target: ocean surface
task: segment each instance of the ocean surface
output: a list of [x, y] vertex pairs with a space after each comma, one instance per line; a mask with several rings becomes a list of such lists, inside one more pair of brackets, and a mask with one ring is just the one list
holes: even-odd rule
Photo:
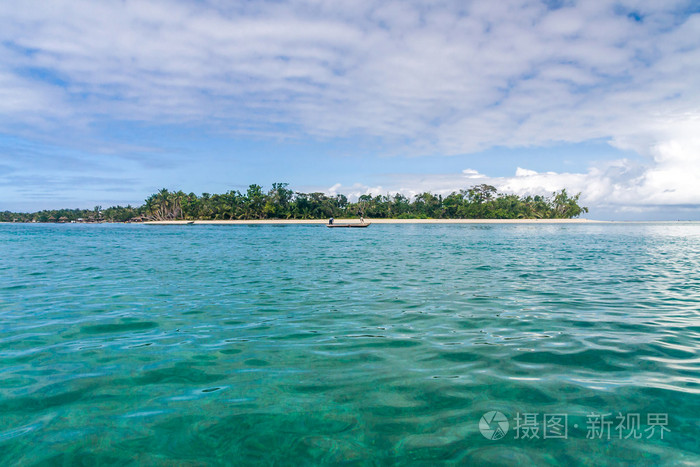
[[491, 225], [374, 225], [366, 229], [328, 229], [320, 225], [260, 226], [0, 225], [0, 465], [248, 465], [435, 465], [441, 463], [487, 465], [700, 465], [700, 223], [649, 224]]

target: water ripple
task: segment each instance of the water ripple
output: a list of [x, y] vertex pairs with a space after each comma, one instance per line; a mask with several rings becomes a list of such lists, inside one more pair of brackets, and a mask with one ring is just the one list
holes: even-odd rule
[[[399, 463], [545, 464], [610, 463], [691, 464], [699, 462], [697, 412], [700, 389], [700, 224], [608, 225], [376, 225], [362, 231], [337, 232], [317, 226], [184, 227], [171, 228], [107, 225], [0, 225], [0, 450], [2, 464], [200, 463], [217, 464], [233, 458], [240, 463], [386, 464]], [[581, 424], [566, 442], [522, 442], [511, 434], [497, 443], [484, 438], [477, 427], [481, 415], [497, 409], [512, 419], [518, 413], [567, 413]], [[662, 439], [598, 441], [585, 439], [587, 412], [668, 413], [670, 433]]]

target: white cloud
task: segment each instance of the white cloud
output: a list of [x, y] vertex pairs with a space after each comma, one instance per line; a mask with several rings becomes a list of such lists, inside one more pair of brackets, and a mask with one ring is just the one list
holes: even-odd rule
[[476, 179], [481, 178], [484, 176], [477, 171], [473, 169], [465, 169], [461, 172], [466, 176], [464, 177], [471, 179]]
[[520, 177], [535, 176], [539, 174], [536, 171], [525, 169], [518, 167], [516, 170], [516, 174], [515, 172], [516, 177]]
[[[549, 190], [567, 185], [585, 192], [592, 202], [625, 205], [662, 204], [700, 204], [700, 190], [694, 189], [700, 168], [698, 109], [700, 105], [700, 14], [683, 14], [690, 2], [601, 1], [572, 3], [553, 11], [537, 1], [467, 2], [372, 1], [322, 2], [313, 0], [237, 3], [146, 0], [115, 2], [56, 0], [51, 2], [9, 1], [0, 3], [0, 131], [9, 132], [22, 123], [28, 128], [60, 124], [62, 128], [118, 119], [158, 124], [197, 124], [236, 134], [324, 138], [349, 137], [379, 138], [388, 153], [418, 155], [472, 153], [495, 145], [517, 147], [605, 138], [617, 147], [634, 150], [648, 159], [639, 166], [623, 160], [576, 174], [534, 173], [521, 168], [514, 178], [493, 179], [495, 184], [518, 191]], [[481, 175], [466, 171], [458, 176], [413, 177], [414, 191], [431, 186], [441, 190], [464, 179], [475, 181]]]
[[[599, 211], [614, 212], [634, 211], [639, 212], [658, 206], [697, 207], [700, 203], [700, 130], [700, 116], [689, 116], [656, 124], [656, 133], [649, 133], [652, 141], [657, 141], [647, 150], [652, 158], [642, 163], [624, 159], [597, 163], [582, 173], [539, 172], [525, 168], [518, 167], [512, 177], [493, 177], [468, 168], [457, 174], [410, 175], [395, 174], [387, 178], [379, 191], [356, 183], [351, 192], [370, 191], [375, 194], [400, 193], [410, 196], [426, 191], [444, 195], [482, 183], [494, 185], [502, 192], [524, 195], [548, 195], [563, 188], [572, 193], [582, 193], [582, 204]], [[346, 188], [337, 183], [333, 188], [335, 192], [343, 192]], [[637, 141], [633, 136], [630, 141]]]

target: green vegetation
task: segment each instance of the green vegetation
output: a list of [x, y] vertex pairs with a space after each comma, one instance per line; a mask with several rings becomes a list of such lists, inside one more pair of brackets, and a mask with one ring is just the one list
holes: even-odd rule
[[532, 196], [523, 197], [498, 193], [495, 187], [483, 184], [442, 197], [428, 192], [422, 193], [410, 199], [403, 195], [363, 195], [355, 202], [350, 202], [345, 195], [328, 196], [322, 193], [304, 193], [291, 191], [286, 183], [276, 183], [265, 193], [260, 185], [250, 185], [245, 194], [235, 191], [219, 194], [204, 193], [200, 196], [163, 189], [147, 198], [144, 205], [139, 207], [123, 206], [111, 207], [103, 210], [98, 206], [91, 210], [69, 209], [43, 211], [32, 213], [0, 212], [0, 222], [119, 222], [149, 220], [224, 220], [247, 219], [323, 219], [332, 217], [405, 218], [456, 218], [501, 219], [536, 218], [547, 219], [576, 217], [589, 210], [578, 205], [580, 193], [570, 197], [565, 190], [554, 193], [552, 197]]
[[70, 209], [44, 210], [32, 213], [15, 213], [7, 211], [0, 213], [0, 222], [126, 222], [145, 214], [144, 206], [136, 208], [129, 206], [124, 207], [120, 206], [112, 207], [102, 210], [101, 206], [97, 206], [93, 209]]

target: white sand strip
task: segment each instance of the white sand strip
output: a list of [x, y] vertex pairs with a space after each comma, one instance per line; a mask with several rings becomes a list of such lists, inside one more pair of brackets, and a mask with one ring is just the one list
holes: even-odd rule
[[[586, 219], [373, 219], [365, 218], [365, 223], [384, 224], [572, 224], [595, 223], [604, 223], [604, 221], [598, 221]], [[304, 224], [326, 224], [328, 221], [324, 219], [318, 220], [286, 219], [263, 219], [261, 220], [207, 220], [185, 221], [154, 221], [144, 222], [144, 224], [153, 225], [182, 225], [186, 224], [205, 225], [272, 225], [279, 224], [283, 225]], [[335, 219], [334, 223], [359, 223], [359, 219]]]

